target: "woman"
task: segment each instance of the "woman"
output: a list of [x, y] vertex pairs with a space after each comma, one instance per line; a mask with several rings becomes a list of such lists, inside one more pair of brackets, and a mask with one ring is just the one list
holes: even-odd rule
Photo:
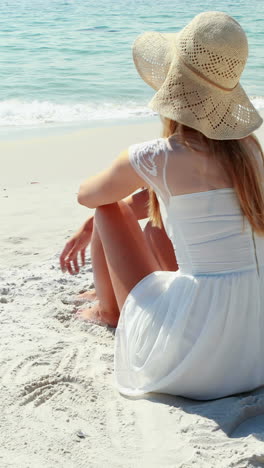
[[[77, 252], [82, 251], [91, 239], [91, 251], [98, 305], [84, 312], [85, 318], [96, 319], [117, 327], [115, 341], [115, 380], [120, 392], [127, 395], [139, 395], [149, 392], [164, 392], [202, 400], [215, 398], [250, 390], [264, 384], [263, 351], [264, 318], [262, 313], [264, 296], [264, 190], [263, 153], [252, 133], [263, 122], [240, 85], [239, 80], [247, 58], [247, 41], [245, 33], [235, 20], [220, 12], [207, 12], [196, 16], [181, 32], [174, 34], [145, 33], [135, 41], [133, 52], [134, 62], [141, 77], [157, 91], [149, 105], [162, 116], [164, 127], [163, 138], [133, 145], [116, 159], [110, 169], [82, 183], [77, 200], [85, 206], [96, 209], [95, 214], [74, 237], [61, 255], [62, 270], [78, 271]], [[148, 227], [144, 236], [137, 220], [146, 216], [146, 190], [133, 197], [125, 198], [142, 187], [148, 188], [150, 209], [149, 214], [153, 227]], [[178, 269], [172, 246], [177, 255]]]

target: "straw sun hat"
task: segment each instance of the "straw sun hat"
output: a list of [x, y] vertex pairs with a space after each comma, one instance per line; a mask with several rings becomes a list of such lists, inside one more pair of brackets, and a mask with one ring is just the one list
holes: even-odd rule
[[148, 106], [152, 109], [164, 116], [198, 130], [211, 139], [238, 139], [247, 136], [259, 127], [262, 123], [262, 119], [239, 83], [239, 79], [246, 63], [248, 52], [248, 45], [245, 33], [241, 27], [233, 18], [222, 12], [206, 12], [198, 15], [183, 29], [177, 33], [169, 33], [147, 32], [139, 36], [135, 41], [133, 47], [133, 57], [136, 68], [143, 80], [157, 91]]

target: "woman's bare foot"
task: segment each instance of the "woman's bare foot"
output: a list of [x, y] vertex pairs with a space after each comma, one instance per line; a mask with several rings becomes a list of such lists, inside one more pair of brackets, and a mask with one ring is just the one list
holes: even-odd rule
[[83, 293], [77, 295], [76, 298], [78, 300], [84, 300], [84, 302], [92, 302], [96, 300], [97, 300], [96, 292], [94, 288]]
[[117, 325], [118, 320], [112, 316], [110, 316], [103, 312], [101, 307], [100, 306], [99, 302], [86, 309], [78, 310], [76, 313], [77, 316], [82, 319], [101, 325], [108, 325], [111, 327], [116, 327]]

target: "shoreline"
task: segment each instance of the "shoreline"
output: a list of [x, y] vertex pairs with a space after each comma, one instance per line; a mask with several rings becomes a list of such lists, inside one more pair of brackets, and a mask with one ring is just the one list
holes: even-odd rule
[[61, 136], [78, 132], [88, 131], [94, 129], [98, 129], [127, 126], [142, 125], [154, 123], [159, 121], [159, 115], [154, 115], [152, 116], [134, 118], [112, 119], [89, 121], [85, 121], [65, 123], [60, 123], [26, 126], [20, 126], [8, 127], [0, 126], [0, 143], [3, 142], [22, 141], [34, 138], [44, 138], [52, 136]]
[[[118, 126], [129, 126], [150, 124], [160, 121], [159, 115], [154, 113], [151, 115], [143, 115], [136, 117], [112, 118], [83, 121], [85, 120], [66, 122], [58, 122], [35, 125], [7, 126], [0, 126], [0, 143], [5, 142], [26, 140], [34, 138], [43, 138], [51, 136], [61, 136], [78, 132], [87, 131], [93, 129], [100, 129]], [[261, 115], [264, 116], [264, 104], [263, 107], [256, 106], [256, 108]], [[255, 100], [262, 99], [264, 103], [264, 97], [253, 96], [252, 101], [253, 105]]]
[[[152, 122], [159, 118], [157, 114], [149, 108], [147, 103], [151, 98], [150, 94], [142, 99], [145, 103], [143, 106], [140, 100], [136, 105], [138, 109], [133, 109], [130, 102], [122, 103], [123, 114], [120, 115], [120, 105], [117, 103], [107, 103], [106, 108], [103, 103], [93, 103], [94, 111], [94, 115], [89, 108], [89, 103], [84, 104], [72, 103], [57, 103], [50, 101], [32, 101], [32, 110], [30, 107], [30, 102], [19, 102], [6, 101], [4, 109], [5, 114], [1, 114], [1, 105], [4, 102], [0, 102], [0, 141], [8, 141], [25, 139], [37, 136], [42, 137], [52, 135], [61, 135], [92, 128], [102, 128], [117, 125], [126, 125], [143, 124], [148, 122]], [[264, 112], [264, 96], [259, 95], [249, 95], [250, 100], [259, 112]], [[79, 115], [80, 106], [85, 115], [85, 108], [89, 114], [89, 118]], [[56, 111], [58, 106], [61, 117], [59, 121]], [[46, 110], [46, 115], [42, 105], [49, 105]], [[69, 112], [72, 105], [72, 117]], [[99, 111], [101, 111], [100, 117], [97, 116]], [[21, 124], [16, 124], [13, 122], [21, 122]], [[10, 113], [10, 120], [7, 119]], [[22, 104], [22, 109], [18, 108]], [[65, 112], [69, 120], [66, 119]], [[38, 104], [40, 107], [38, 113]], [[11, 107], [9, 109], [8, 102]]]

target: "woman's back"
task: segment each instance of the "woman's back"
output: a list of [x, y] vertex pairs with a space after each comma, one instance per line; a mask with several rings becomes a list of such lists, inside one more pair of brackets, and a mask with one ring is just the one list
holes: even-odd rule
[[247, 219], [243, 217], [234, 189], [230, 188], [223, 188], [214, 190], [183, 195], [178, 195], [171, 197], [168, 208], [163, 210], [164, 225], [177, 253], [177, 262], [182, 273], [194, 275], [204, 275], [233, 273], [245, 271], [257, 271], [264, 266], [264, 238], [253, 233], [251, 226]]
[[[185, 142], [180, 143], [181, 137], [176, 134], [168, 138], [160, 138], [146, 143], [149, 148], [150, 153], [144, 156], [150, 160], [154, 158], [157, 167], [159, 163], [158, 157], [161, 158], [160, 164], [161, 164], [168, 188], [171, 195], [177, 195], [200, 192], [224, 188], [229, 188], [233, 186], [233, 182], [229, 172], [220, 164], [220, 160], [210, 152], [207, 145], [207, 141], [200, 141], [198, 132], [188, 129]], [[246, 149], [249, 150], [258, 165], [264, 182], [264, 168], [260, 150], [252, 136], [242, 139]], [[160, 144], [160, 150], [167, 154], [158, 156], [159, 146]], [[152, 149], [152, 145], [154, 145], [153, 150], [158, 153], [151, 154]], [[237, 167], [237, 172], [241, 171], [241, 167]], [[161, 160], [164, 156], [164, 161]], [[144, 145], [142, 149], [144, 152]]]
[[[264, 264], [264, 237], [257, 236], [253, 231], [249, 221], [244, 217], [235, 191], [228, 176], [215, 158], [210, 157], [207, 152], [196, 146], [195, 151], [179, 144], [175, 138], [161, 138], [130, 147], [129, 154], [131, 163], [143, 179], [154, 188], [159, 199], [163, 223], [166, 231], [174, 247], [180, 271], [194, 275], [201, 274], [218, 274], [230, 272], [248, 271], [261, 268]], [[196, 142], [192, 141], [192, 148]]]
[[165, 140], [166, 145], [165, 149], [167, 152], [168, 157], [166, 171], [166, 176], [167, 184], [172, 195], [201, 192], [223, 188], [232, 187], [232, 180], [220, 164], [216, 158], [213, 158], [205, 144], [201, 144], [193, 134], [188, 139], [189, 147], [183, 144], [179, 144], [177, 137], [173, 136]]

